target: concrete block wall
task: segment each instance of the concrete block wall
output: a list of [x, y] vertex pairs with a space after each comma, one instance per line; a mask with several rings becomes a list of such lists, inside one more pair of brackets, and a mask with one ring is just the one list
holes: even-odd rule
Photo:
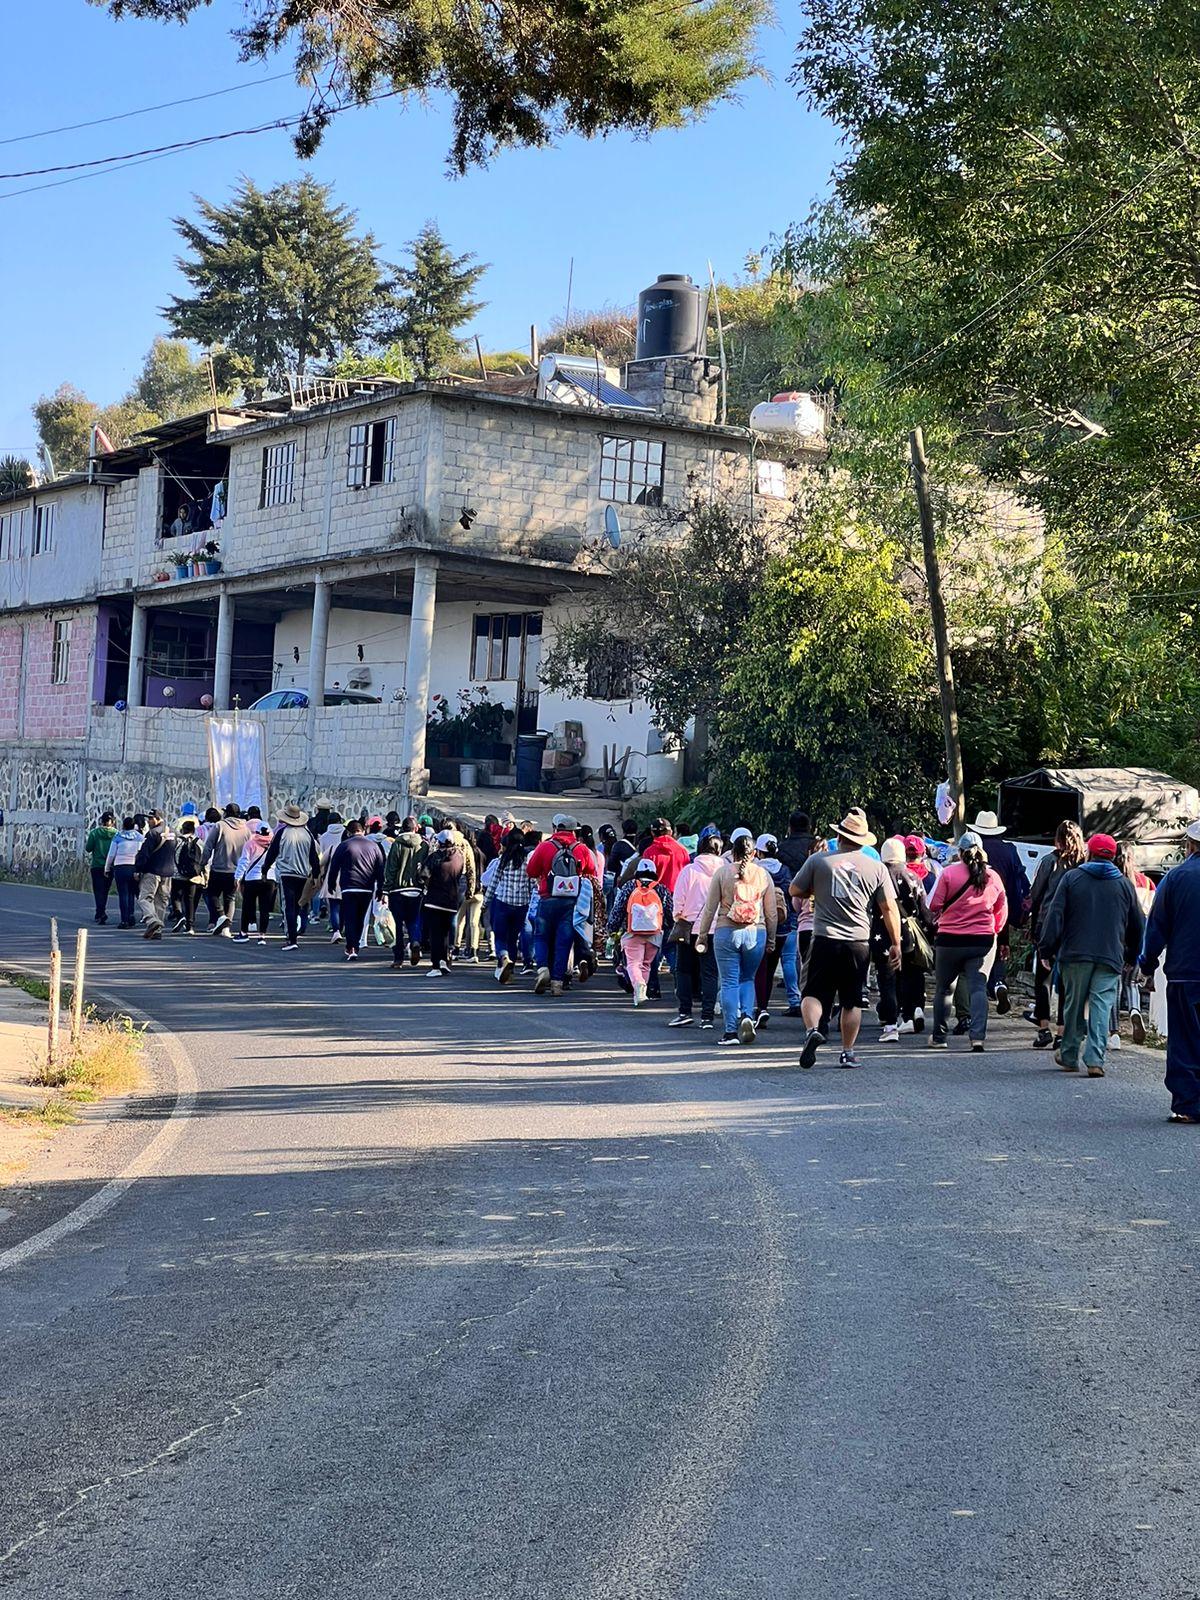
[[138, 499], [138, 478], [134, 477], [105, 487], [100, 575], [100, 585], [103, 592], [120, 593], [137, 576], [136, 544], [136, 519]]
[[[430, 403], [424, 396], [386, 401], [240, 437], [236, 430], [226, 435], [230, 444], [229, 510], [219, 535], [225, 572], [235, 576], [290, 562], [394, 545], [425, 537], [425, 525], [421, 513]], [[395, 418], [392, 482], [357, 489], [347, 486], [350, 427]], [[290, 443], [296, 446], [292, 502], [272, 507], [259, 507], [263, 449]]]

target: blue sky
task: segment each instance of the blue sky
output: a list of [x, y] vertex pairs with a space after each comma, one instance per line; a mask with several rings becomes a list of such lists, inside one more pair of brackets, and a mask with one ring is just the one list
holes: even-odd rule
[[[772, 76], [691, 128], [640, 141], [624, 137], [501, 154], [489, 168], [458, 180], [445, 175], [450, 128], [446, 107], [386, 103], [340, 116], [307, 168], [355, 210], [393, 260], [427, 217], [436, 218], [453, 247], [492, 263], [479, 291], [489, 303], [472, 329], [491, 348], [522, 348], [532, 321], [544, 327], [565, 306], [570, 258], [574, 257], [574, 306], [629, 303], [658, 273], [681, 270], [702, 278], [710, 256], [719, 275], [735, 276], [745, 258], [825, 191], [838, 148], [835, 130], [805, 108], [785, 81], [799, 13], [784, 4], [779, 26], [762, 37], [759, 56]], [[0, 297], [6, 330], [0, 345], [0, 453], [31, 450], [36, 435], [28, 407], [38, 395], [71, 380], [102, 404], [121, 396], [162, 324], [159, 308], [180, 285], [172, 217], [190, 211], [193, 193], [221, 199], [243, 173], [265, 186], [304, 172], [284, 131], [178, 153], [131, 169], [7, 199], [4, 195], [50, 178], [0, 180]], [[140, 149], [289, 116], [303, 108], [305, 94], [290, 80], [262, 83], [290, 63], [239, 65], [229, 29], [243, 14], [237, 0], [217, 0], [184, 26], [112, 19], [83, 0], [42, 0], [12, 8], [5, 25], [6, 85], [0, 115], [0, 140], [239, 84], [241, 91], [91, 129], [0, 145], [0, 172], [22, 171]]]

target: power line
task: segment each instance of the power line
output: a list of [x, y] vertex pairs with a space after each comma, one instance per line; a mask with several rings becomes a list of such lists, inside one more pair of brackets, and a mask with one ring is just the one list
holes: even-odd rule
[[888, 381], [894, 383], [905, 374], [938, 354], [950, 344], [985, 321], [1036, 281], [1044, 276], [1048, 269], [1093, 233], [1111, 216], [1121, 209], [1159, 173], [1180, 161], [1180, 152], [1173, 152], [1143, 174], [1127, 191], [1106, 207], [1089, 223], [1055, 250], [1016, 284], [930, 350], [919, 355], [889, 375]]
[[[55, 168], [41, 169], [42, 172], [73, 171], [75, 175], [28, 186], [21, 189], [0, 193], [0, 202], [32, 193], [126, 170], [132, 167], [163, 159], [180, 151], [222, 140], [279, 129], [284, 130], [297, 125], [305, 119], [303, 114], [288, 119], [282, 119], [252, 128], [237, 130], [170, 145], [146, 152], [129, 152], [122, 156], [103, 158], [100, 162], [81, 163]], [[324, 114], [331, 118], [345, 111], [371, 105], [404, 92], [392, 89], [361, 102], [356, 101], [329, 108]], [[9, 174], [0, 176], [14, 178], [20, 174]], [[74, 171], [77, 166], [91, 170]]]
[[252, 88], [256, 88], [286, 79], [294, 79], [294, 74], [290, 71], [193, 96], [161, 103], [76, 123], [0, 139], [0, 147], [107, 124], [163, 110], [169, 110]]
[[294, 126], [304, 118], [299, 115], [244, 128], [100, 158], [37, 169], [0, 173], [0, 180], [4, 181], [98, 168], [152, 156], [167, 154], [233, 138]]

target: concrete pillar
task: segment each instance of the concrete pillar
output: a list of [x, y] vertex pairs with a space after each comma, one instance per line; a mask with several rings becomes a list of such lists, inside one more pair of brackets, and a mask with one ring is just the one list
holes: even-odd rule
[[330, 587], [324, 578], [318, 578], [314, 585], [308, 667], [309, 704], [307, 718], [307, 767], [315, 778], [318, 717], [323, 707], [323, 693], [326, 685], [328, 630], [330, 606]]
[[223, 590], [219, 594], [216, 636], [213, 698], [215, 711], [224, 712], [230, 710], [231, 696], [231, 678], [235, 605], [233, 597]]
[[428, 715], [437, 579], [437, 561], [433, 556], [418, 556], [413, 573], [413, 595], [406, 665], [406, 682], [407, 696], [401, 778], [410, 797], [425, 792], [428, 782], [428, 770], [426, 764], [426, 720]]
[[125, 698], [129, 708], [141, 707], [143, 703], [143, 685], [148, 626], [148, 613], [145, 606], [135, 601], [133, 605], [127, 686]]

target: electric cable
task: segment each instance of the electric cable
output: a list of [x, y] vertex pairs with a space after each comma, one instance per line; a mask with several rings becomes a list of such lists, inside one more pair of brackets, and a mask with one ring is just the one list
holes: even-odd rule
[[286, 72], [200, 94], [58, 127], [0, 138], [0, 147], [20, 142], [27, 142], [68, 132], [78, 131], [164, 110], [170, 110], [248, 89], [255, 88], [287, 79], [294, 80], [294, 72]]

